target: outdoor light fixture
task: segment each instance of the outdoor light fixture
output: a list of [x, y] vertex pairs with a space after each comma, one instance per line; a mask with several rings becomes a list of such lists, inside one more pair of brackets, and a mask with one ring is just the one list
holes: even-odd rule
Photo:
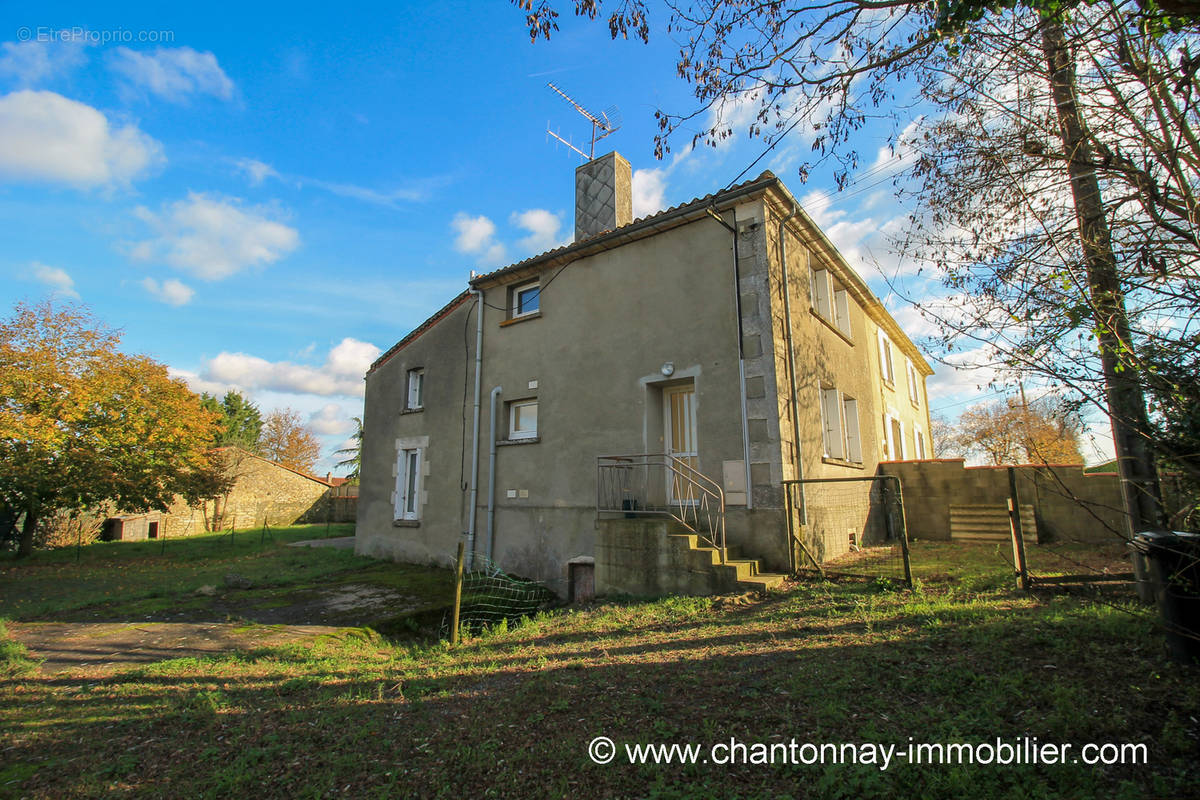
[[668, 361], [663, 364], [660, 370], [663, 376], [669, 377], [673, 374], [674, 370], [674, 366], [673, 362]]

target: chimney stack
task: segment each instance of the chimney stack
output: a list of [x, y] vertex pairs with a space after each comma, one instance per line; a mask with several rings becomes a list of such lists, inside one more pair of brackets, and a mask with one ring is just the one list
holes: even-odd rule
[[576, 191], [575, 238], [576, 242], [628, 224], [632, 222], [632, 172], [630, 163], [615, 151], [585, 163], [576, 169]]

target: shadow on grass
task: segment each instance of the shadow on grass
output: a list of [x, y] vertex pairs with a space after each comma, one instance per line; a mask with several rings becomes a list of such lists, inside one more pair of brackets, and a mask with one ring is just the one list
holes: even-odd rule
[[[357, 796], [530, 797], [1098, 797], [1186, 796], [1195, 786], [1196, 676], [1163, 660], [1159, 641], [1130, 617], [1065, 601], [992, 610], [990, 615], [918, 598], [888, 597], [856, 619], [844, 619], [854, 598], [836, 593], [760, 605], [735, 614], [643, 606], [641, 616], [679, 614], [638, 628], [620, 629], [620, 614], [639, 614], [635, 606], [539, 619], [518, 630], [470, 641], [459, 649], [398, 647], [363, 631], [221, 659], [168, 662], [97, 683], [40, 678], [4, 682], [0, 711], [11, 735], [6, 760], [22, 795], [50, 797], [90, 796], [127, 786], [141, 793], [198, 796], [316, 797], [335, 791]], [[813, 742], [975, 742], [1034, 735], [1044, 742], [1146, 742], [1148, 766], [942, 766], [895, 764], [886, 772], [869, 765], [630, 765], [621, 749], [613, 764], [597, 765], [587, 757], [587, 743], [600, 734], [628, 743]], [[596, 630], [558, 632], [585, 623]]]

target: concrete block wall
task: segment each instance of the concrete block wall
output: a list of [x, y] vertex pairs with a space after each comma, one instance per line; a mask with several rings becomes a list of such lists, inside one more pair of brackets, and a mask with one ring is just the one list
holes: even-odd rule
[[[1041, 466], [1023, 465], [1017, 467], [1017, 484], [1021, 502], [1034, 507], [1040, 541], [1077, 542], [1110, 542], [1125, 536], [1119, 481], [1113, 474], [1085, 474], [1080, 466]], [[909, 538], [950, 540], [950, 505], [1004, 505], [1009, 498], [1008, 467], [966, 467], [962, 459], [886, 462], [879, 464], [879, 473], [898, 476], [902, 484]]]

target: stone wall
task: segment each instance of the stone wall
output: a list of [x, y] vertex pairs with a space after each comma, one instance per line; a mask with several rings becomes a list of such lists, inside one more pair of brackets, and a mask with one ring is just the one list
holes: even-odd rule
[[[353, 508], [340, 508], [337, 503], [347, 506], [355, 500], [351, 498], [328, 498], [329, 484], [257, 456], [245, 453], [231, 458], [231, 469], [237, 478], [233, 488], [223, 503], [222, 529], [260, 527], [265, 521], [272, 526], [283, 526], [307, 522], [325, 522], [327, 513], [334, 522], [349, 513], [353, 519]], [[212, 516], [214, 503], [210, 501], [202, 508], [193, 508], [178, 496], [162, 520], [165, 536], [174, 537], [205, 533], [205, 515]]]
[[[1039, 542], [1106, 542], [1125, 535], [1121, 496], [1117, 477], [1112, 474], [1085, 474], [1080, 466], [1041, 466], [1023, 465], [1016, 467], [1018, 492], [1021, 503], [1034, 506]], [[966, 467], [962, 459], [886, 462], [879, 464], [879, 473], [898, 476], [902, 485], [909, 538], [950, 540], [950, 505], [1004, 505], [1010, 496], [1007, 467]]]

